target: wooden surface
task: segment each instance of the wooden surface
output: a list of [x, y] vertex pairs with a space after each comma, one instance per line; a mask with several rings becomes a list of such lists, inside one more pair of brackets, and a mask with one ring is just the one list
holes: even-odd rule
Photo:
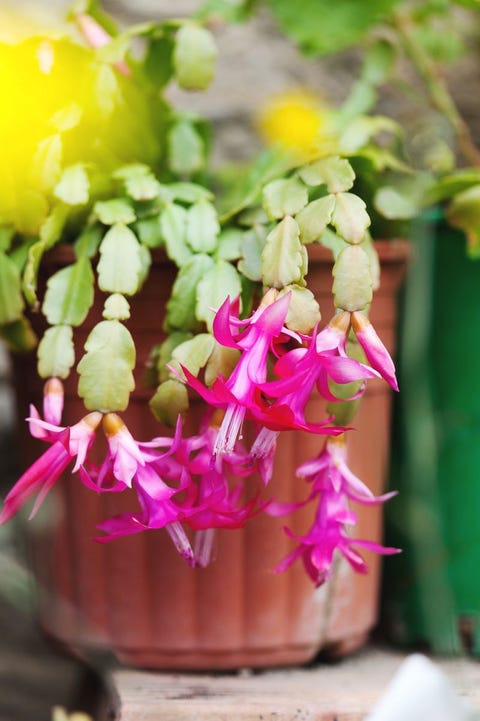
[[[214, 676], [194, 674], [185, 675], [121, 670], [112, 673], [112, 685], [117, 694], [117, 720], [123, 721], [359, 721], [366, 716], [380, 697], [404, 658], [403, 654], [377, 649], [368, 649], [347, 660], [331, 665], [319, 664], [307, 669], [274, 671], [259, 673], [244, 672]], [[480, 710], [480, 663], [466, 660], [437, 661], [455, 688], [475, 709]]]

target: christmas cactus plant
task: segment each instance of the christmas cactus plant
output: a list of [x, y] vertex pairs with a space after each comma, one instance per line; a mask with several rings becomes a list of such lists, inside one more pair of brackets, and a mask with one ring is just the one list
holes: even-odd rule
[[[0, 326], [2, 336], [14, 350], [28, 350], [36, 344], [30, 319], [41, 312], [47, 326], [38, 344], [38, 374], [45, 379], [43, 409], [31, 406], [28, 421], [31, 434], [48, 447], [16, 483], [5, 499], [0, 521], [5, 524], [34, 496], [33, 515], [67, 468], [93, 493], [133, 492], [132, 511], [101, 522], [97, 541], [163, 528], [190, 565], [204, 566], [210, 561], [215, 528], [238, 529], [259, 513], [282, 515], [310, 503], [317, 506], [312, 527], [295, 539], [296, 547], [276, 570], [284, 570], [299, 557], [316, 585], [330, 577], [334, 553], [337, 549], [357, 571], [366, 572], [362, 547], [384, 554], [398, 551], [354, 536], [356, 517], [348, 503], [380, 504], [393, 494], [377, 497], [348, 468], [345, 439], [368, 380], [380, 377], [398, 391], [393, 362], [367, 315], [380, 279], [376, 251], [369, 234], [370, 217], [365, 203], [355, 191], [355, 173], [347, 155], [371, 144], [374, 134], [394, 126], [389, 121], [369, 119], [360, 138], [348, 123], [338, 127], [328, 146], [313, 147], [306, 158], [284, 153], [257, 167], [237, 201], [221, 208], [205, 164], [210, 134], [206, 123], [196, 115], [173, 109], [163, 92], [171, 81], [190, 91], [208, 87], [217, 53], [210, 31], [193, 20], [147, 23], [119, 32], [94, 4], [80, 3], [71, 13], [80, 34], [74, 38], [34, 38], [19, 44], [1, 46], [1, 84], [13, 86], [12, 74], [20, 69], [37, 95], [17, 91], [0, 122], [0, 133], [7, 152], [0, 195]], [[158, 341], [150, 355], [151, 400], [144, 413], [152, 412], [161, 424], [157, 438], [135, 439], [123, 419], [134, 385], [137, 340], [129, 329], [130, 299], [141, 292], [155, 258], [163, 253], [177, 269], [166, 308], [158, 308]], [[278, 436], [293, 429], [320, 436], [318, 454], [298, 467], [298, 478], [307, 482], [304, 500], [292, 506], [268, 495]], [[320, 307], [308, 284], [308, 247], [319, 242], [332, 251], [334, 316], [321, 319]], [[62, 425], [63, 383], [75, 368], [86, 414], [71, 426]], [[103, 313], [81, 348], [73, 340], [91, 310], [95, 296], [103, 298]], [[184, 429], [192, 397], [204, 399], [203, 421], [193, 434]], [[305, 411], [310, 398], [318, 393], [327, 402], [324, 416], [312, 419]], [[68, 249], [63, 267], [48, 262], [61, 245]], [[93, 461], [92, 451], [99, 445], [105, 449], [101, 463]], [[378, 148], [376, 157], [394, 163], [387, 148]], [[247, 446], [242, 440], [249, 425], [256, 440]]]

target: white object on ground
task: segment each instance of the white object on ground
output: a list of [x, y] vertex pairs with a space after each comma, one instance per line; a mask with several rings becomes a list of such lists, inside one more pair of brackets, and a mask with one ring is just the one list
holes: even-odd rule
[[446, 675], [433, 663], [427, 658], [420, 654], [414, 654], [405, 660], [389, 685], [385, 693], [365, 721], [473, 721], [473, 712], [456, 693]]

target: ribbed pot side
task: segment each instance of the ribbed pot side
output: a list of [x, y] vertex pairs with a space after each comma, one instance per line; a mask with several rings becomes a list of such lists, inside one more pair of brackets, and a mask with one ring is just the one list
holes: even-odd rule
[[[32, 565], [39, 587], [39, 616], [43, 631], [75, 652], [110, 649], [121, 661], [136, 666], [163, 669], [223, 669], [288, 665], [308, 662], [323, 648], [338, 656], [360, 647], [376, 622], [380, 567], [379, 557], [366, 553], [369, 575], [357, 575], [341, 560], [333, 580], [316, 591], [299, 561], [285, 573], [276, 574], [271, 571], [293, 546], [281, 528], [287, 525], [300, 534], [307, 530], [312, 510], [297, 511], [293, 519], [257, 516], [241, 531], [217, 531], [216, 560], [206, 569], [190, 569], [177, 554], [164, 531], [151, 531], [101, 545], [92, 541], [100, 520], [137, 507], [129, 492], [97, 495], [85, 489], [76, 476], [64, 475], [33, 522], [29, 524]], [[159, 341], [165, 307], [175, 270], [167, 261], [158, 261], [141, 293], [131, 300], [132, 315], [128, 325], [137, 341], [137, 386], [124, 419], [137, 440], [163, 433], [147, 408], [149, 393], [142, 388], [141, 379], [151, 346]], [[383, 491], [389, 448], [390, 390], [384, 382], [370, 382], [349, 438], [349, 458], [351, 469], [365, 481], [376, 495]], [[396, 316], [396, 296], [405, 268], [408, 245], [401, 241], [377, 243], [381, 261], [381, 286], [375, 297], [370, 317], [387, 347], [393, 353]], [[305, 484], [295, 479], [296, 466], [319, 452], [323, 439], [290, 431], [280, 438], [269, 494], [284, 501], [305, 498]], [[325, 321], [331, 316], [331, 254], [319, 246], [310, 253], [309, 285], [318, 297]], [[15, 360], [20, 415], [25, 416], [30, 401], [41, 406], [41, 385], [33, 371], [33, 359], [19, 356]], [[381, 507], [359, 508], [358, 537], [381, 540]], [[76, 372], [66, 383], [65, 424], [74, 424], [86, 411], [76, 396]], [[76, 333], [76, 351], [79, 358], [87, 333], [100, 316], [103, 300], [99, 298], [86, 326]], [[29, 464], [44, 447], [27, 437], [25, 429], [20, 433], [25, 442], [24, 461]], [[313, 401], [312, 414], [324, 412], [319, 401]], [[199, 417], [201, 408], [199, 403], [191, 415]], [[59, 254], [54, 262], [63, 263]]]

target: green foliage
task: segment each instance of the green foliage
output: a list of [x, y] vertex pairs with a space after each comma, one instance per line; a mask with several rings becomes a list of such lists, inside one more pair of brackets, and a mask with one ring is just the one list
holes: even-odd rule
[[16, 265], [4, 252], [0, 252], [0, 326], [6, 325], [17, 321], [21, 318], [24, 304], [21, 292], [21, 283], [20, 274]]
[[286, 179], [279, 179], [271, 182], [266, 185], [263, 190], [263, 206], [267, 214], [270, 219], [280, 219], [288, 215], [294, 215], [300, 211], [308, 202], [308, 191], [304, 184], [296, 177]]
[[367, 212], [365, 202], [355, 194], [346, 192], [344, 193], [338, 193], [335, 198], [335, 207], [333, 211], [331, 222], [340, 236], [350, 243], [360, 243], [364, 237], [365, 233], [371, 222]]
[[57, 377], [63, 379], [67, 378], [75, 361], [75, 355], [73, 343], [73, 333], [72, 328], [68, 325], [57, 325], [46, 330], [38, 347], [38, 372], [41, 378]]
[[98, 284], [101, 290], [111, 293], [120, 293], [128, 295], [134, 295], [141, 285], [142, 263], [139, 243], [134, 233], [126, 226], [121, 223], [117, 223], [111, 227], [104, 237], [100, 246], [100, 260], [97, 266]]
[[22, 288], [26, 301], [32, 308], [37, 309], [38, 305], [37, 291], [38, 271], [41, 259], [46, 249], [46, 244], [40, 240], [31, 245], [28, 249], [27, 260], [22, 280]]
[[184, 207], [174, 203], [169, 203], [160, 215], [160, 229], [162, 237], [165, 243], [167, 254], [171, 260], [175, 262], [177, 266], [181, 267], [186, 264], [193, 254], [187, 243], [187, 219], [188, 215], [187, 211]]
[[339, 254], [339, 253], [347, 247], [347, 242], [333, 231], [329, 228], [327, 228], [322, 235], [318, 242], [323, 246], [331, 251], [333, 257], [335, 261]]
[[418, 214], [419, 210], [418, 204], [412, 197], [402, 193], [395, 187], [384, 186], [378, 190], [375, 196], [375, 209], [379, 212], [386, 218], [394, 219], [406, 219], [414, 217]]
[[60, 240], [63, 229], [67, 219], [68, 209], [64, 206], [60, 205], [53, 209], [50, 215], [46, 217], [40, 229], [39, 240], [29, 246], [22, 281], [22, 289], [27, 303], [33, 308], [38, 309], [37, 287], [39, 266], [44, 253], [52, 247]]
[[174, 74], [173, 59], [174, 39], [166, 34], [159, 37], [152, 37], [148, 45], [143, 66], [143, 70], [147, 79], [156, 89], [161, 88], [167, 84]]
[[44, 192], [50, 192], [56, 185], [60, 179], [62, 171], [62, 161], [63, 145], [61, 136], [58, 132], [41, 140], [38, 145], [34, 156], [32, 160], [31, 177], [37, 186]]
[[85, 256], [91, 259], [96, 255], [103, 235], [103, 230], [100, 225], [96, 224], [91, 225], [87, 225], [81, 233], [75, 242], [74, 247], [76, 257], [80, 257]]
[[233, 348], [222, 346], [216, 341], [205, 367], [205, 384], [210, 387], [220, 375], [224, 378], [228, 378], [234, 369], [240, 357], [240, 352]]
[[242, 255], [242, 243], [244, 236], [244, 231], [238, 228], [231, 227], [222, 231], [218, 239], [218, 247], [216, 253], [217, 258], [230, 261], [239, 259]]
[[194, 123], [182, 117], [170, 127], [167, 137], [168, 156], [169, 166], [172, 172], [181, 176], [190, 176], [202, 169], [205, 162], [205, 147], [204, 142]]
[[313, 293], [307, 288], [296, 285], [290, 285], [281, 291], [280, 296], [290, 292], [290, 301], [286, 321], [286, 325], [297, 332], [305, 334], [311, 332], [316, 323], [320, 321], [321, 315], [319, 305]]
[[244, 233], [242, 238], [241, 251], [241, 258], [238, 263], [238, 270], [248, 279], [252, 281], [260, 281], [262, 276], [262, 254], [265, 244], [265, 240], [260, 230], [255, 228]]
[[201, 20], [213, 22], [217, 21], [221, 19], [227, 22], [240, 22], [248, 19], [257, 3], [257, 0], [207, 0], [202, 5], [200, 9], [197, 13], [197, 17]]
[[340, 112], [341, 122], [345, 124], [355, 118], [372, 111], [376, 104], [378, 87], [387, 82], [393, 73], [395, 61], [397, 57], [398, 49], [391, 39], [380, 38], [374, 40], [366, 50], [359, 76], [351, 89], [347, 98], [341, 107]]
[[369, 257], [359, 245], [346, 247], [338, 256], [333, 269], [334, 281], [333, 285], [334, 303], [337, 308], [351, 312], [364, 309], [372, 300], [372, 282]]
[[212, 335], [208, 333], [200, 333], [176, 346], [172, 353], [172, 366], [181, 374], [181, 366], [185, 367], [196, 377], [203, 367], [204, 368], [212, 352], [215, 345], [215, 341]]
[[[134, 163], [122, 167], [118, 169], [113, 173], [113, 177], [122, 180], [127, 194], [133, 199], [140, 202], [154, 199], [160, 194], [160, 184], [148, 166], [140, 163]], [[129, 223], [133, 220], [125, 220], [120, 218], [112, 222], [122, 222]], [[108, 223], [100, 218], [101, 222]]]
[[25, 352], [32, 351], [37, 344], [37, 339], [35, 334], [28, 319], [23, 317], [18, 320], [6, 325], [0, 327], [0, 337], [6, 344], [8, 348], [14, 352]]
[[296, 217], [300, 232], [300, 236], [303, 243], [307, 244], [315, 241], [319, 241], [325, 230], [332, 220], [333, 213], [335, 208], [335, 196], [331, 194], [313, 201], [306, 206]]
[[196, 308], [196, 315], [197, 319], [205, 321], [209, 329], [211, 329], [214, 317], [214, 311], [218, 309], [229, 295], [232, 300], [241, 294], [242, 287], [240, 278], [236, 269], [229, 263], [223, 260], [218, 260], [212, 267], [207, 270], [199, 282], [197, 287]]
[[162, 381], [170, 377], [170, 372], [166, 366], [171, 362], [174, 349], [179, 345], [192, 338], [193, 337], [190, 332], [180, 331], [172, 331], [165, 340], [157, 347], [154, 360], [159, 380]]
[[167, 311], [165, 323], [166, 329], [170, 331], [178, 329], [194, 329], [198, 327], [197, 317], [195, 312], [197, 299], [197, 286], [206, 273], [213, 267], [214, 262], [210, 256], [203, 254], [196, 254], [184, 265], [179, 270], [169, 299], [167, 303]]
[[264, 285], [281, 289], [285, 286], [292, 284], [302, 284], [304, 275], [306, 271], [306, 251], [300, 240], [300, 230], [296, 221], [290, 216], [286, 216], [280, 223], [276, 225], [266, 238], [266, 242], [262, 254], [262, 276]]
[[51, 325], [64, 324], [77, 327], [83, 323], [93, 302], [94, 292], [93, 286], [94, 278], [90, 262], [87, 257], [81, 257], [73, 264], [61, 269], [51, 276], [47, 283], [47, 289], [42, 307], [42, 311]]
[[104, 201], [97, 201], [94, 206], [94, 211], [99, 221], [105, 225], [114, 225], [118, 223], [127, 224], [133, 223], [136, 219], [136, 215], [134, 210], [130, 203], [127, 200], [119, 198], [116, 198]]
[[367, 32], [389, 14], [400, 0], [371, 0], [367, 3], [356, 0], [336, 0], [334, 5], [328, 0], [298, 0], [294, 3], [289, 0], [266, 0], [283, 32], [291, 37], [307, 55], [325, 55], [336, 52], [358, 43]]
[[161, 423], [170, 427], [174, 427], [179, 414], [185, 413], [188, 409], [189, 405], [188, 394], [186, 386], [178, 380], [172, 379], [168, 379], [159, 385], [154, 395], [149, 402], [149, 406], [155, 418]]
[[203, 199], [212, 200], [214, 196], [211, 190], [201, 185], [189, 182], [173, 182], [168, 184], [168, 190], [172, 196], [172, 200], [177, 200], [186, 203], [191, 204]]
[[218, 52], [212, 34], [206, 29], [192, 23], [187, 23], [179, 29], [175, 39], [175, 47], [173, 53], [173, 65], [177, 82], [183, 88], [187, 90], [205, 90], [213, 79], [215, 64]]
[[154, 216], [141, 219], [142, 220], [137, 221], [134, 227], [134, 231], [143, 245], [149, 248], [159, 247], [164, 244], [164, 239], [161, 234], [159, 216], [155, 214]]
[[0, 252], [7, 252], [10, 248], [12, 244], [12, 240], [14, 236], [14, 229], [8, 226], [0, 227]]
[[78, 393], [83, 399], [87, 409], [107, 412], [124, 411], [128, 405], [129, 396], [135, 385], [132, 371], [135, 365], [135, 346], [129, 331], [117, 320], [104, 320], [97, 324], [90, 333], [85, 344], [86, 353], [78, 364], [77, 368], [79, 375]]
[[336, 156], [322, 158], [300, 169], [299, 174], [304, 183], [310, 186], [315, 186], [326, 185], [328, 193], [338, 193], [343, 191], [347, 191], [352, 187], [355, 178], [355, 174], [352, 167], [347, 159]]
[[111, 295], [106, 299], [102, 315], [107, 320], [128, 320], [130, 317], [130, 305], [123, 295], [116, 293]]
[[188, 212], [186, 233], [187, 241], [191, 248], [198, 253], [212, 253], [217, 247], [220, 228], [216, 211], [213, 205], [207, 200], [202, 199], [190, 207]]
[[[106, 22], [94, 0], [76, 0], [76, 12], [90, 12], [113, 36], [96, 54], [99, 125], [116, 116], [119, 97], [129, 111], [109, 127], [110, 135], [131, 140], [135, 152], [123, 156], [120, 148], [92, 141], [99, 158], [70, 159], [69, 134], [81, 121], [82, 109], [72, 103], [55, 112], [49, 126], [50, 136], [38, 142], [30, 170], [40, 190], [24, 189], [15, 234], [5, 227], [0, 228], [0, 334], [16, 347], [32, 345], [34, 335], [22, 315], [24, 300], [37, 309], [37, 277], [44, 254], [58, 242], [73, 243], [75, 260], [50, 276], [41, 308], [51, 326], [39, 345], [39, 373], [67, 378], [75, 359], [71, 326], [81, 326], [93, 301], [94, 273], [90, 262], [99, 254], [96, 272], [99, 289], [107, 293], [101, 322], [90, 332], [79, 367], [79, 392], [89, 410], [120, 411], [126, 408], [134, 382], [135, 346], [123, 322], [131, 317], [127, 296], [137, 293], [148, 274], [153, 256], [161, 245], [179, 269], [166, 308], [164, 329], [169, 334], [151, 356], [151, 385], [161, 382], [150, 405], [157, 419], [171, 425], [188, 407], [188, 392], [166, 367], [185, 365], [196, 375], [202, 372], [208, 386], [219, 374], [227, 378], [238, 359], [238, 351], [218, 345], [210, 333], [215, 311], [226, 299], [240, 297], [244, 318], [269, 286], [292, 295], [286, 323], [293, 330], [307, 334], [320, 319], [320, 307], [305, 282], [308, 268], [307, 243], [318, 242], [331, 250], [335, 260], [333, 290], [336, 307], [350, 311], [367, 308], [379, 279], [378, 260], [369, 236], [370, 218], [362, 196], [375, 199], [375, 210], [387, 220], [410, 218], [429, 199], [444, 200], [456, 195], [447, 212], [451, 223], [466, 231], [472, 252], [480, 252], [479, 176], [476, 170], [465, 170], [432, 183], [432, 174], [409, 173], [402, 156], [403, 130], [390, 118], [368, 115], [375, 105], [378, 88], [391, 78], [397, 58], [408, 46], [398, 22], [401, 12], [412, 25], [411, 39], [420, 45], [428, 60], [449, 59], [457, 54], [454, 37], [435, 37], [436, 19], [451, 6], [447, 0], [426, 0], [412, 4], [399, 0], [335, 0], [219, 0], [209, 0], [198, 14], [203, 20], [244, 20], [256, 4], [268, 5], [284, 31], [307, 53], [325, 55], [362, 42], [368, 32], [386, 22], [389, 30], [369, 38], [357, 83], [339, 112], [331, 114], [336, 155], [316, 157], [303, 166], [280, 151], [266, 151], [249, 166], [226, 171], [212, 181], [215, 193], [202, 185], [210, 140], [206, 124], [196, 114], [171, 109], [161, 94], [171, 79], [187, 90], [205, 89], [212, 80], [217, 51], [210, 31], [191, 20], [144, 23], [120, 32]], [[146, 113], [142, 102], [155, 111], [139, 134], [133, 119]], [[222, 207], [218, 203], [217, 185], [230, 183], [236, 189], [225, 193]], [[410, 192], [408, 183], [421, 174], [421, 182]], [[155, 310], [161, 319], [164, 307]]]
[[477, 258], [480, 254], [480, 185], [476, 185], [466, 190], [457, 194], [448, 207], [446, 213], [447, 220], [454, 226], [464, 231], [467, 237], [469, 253]]
[[88, 176], [83, 164], [77, 164], [68, 167], [64, 170], [57, 185], [54, 190], [55, 197], [68, 205], [74, 206], [77, 205], [85, 205], [89, 199], [89, 190], [90, 186]]

